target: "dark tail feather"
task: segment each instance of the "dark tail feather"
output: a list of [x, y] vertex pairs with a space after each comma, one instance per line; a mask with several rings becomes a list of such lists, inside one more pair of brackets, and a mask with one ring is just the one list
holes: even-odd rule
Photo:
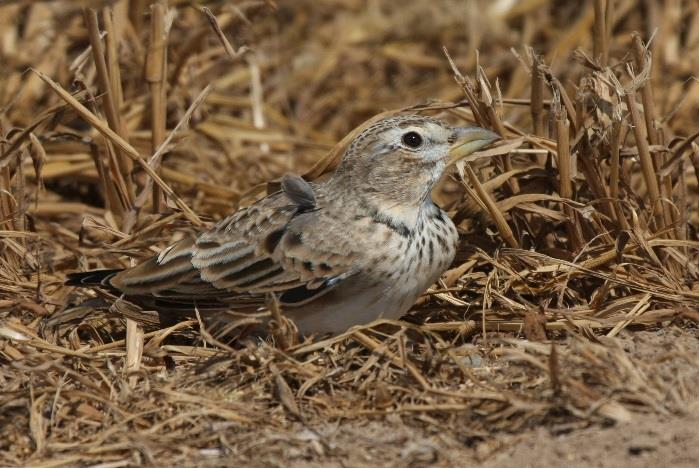
[[95, 270], [83, 272], [68, 273], [65, 285], [88, 287], [93, 286], [98, 286], [111, 287], [109, 280], [115, 275], [121, 271], [121, 269], [105, 269], [101, 270]]

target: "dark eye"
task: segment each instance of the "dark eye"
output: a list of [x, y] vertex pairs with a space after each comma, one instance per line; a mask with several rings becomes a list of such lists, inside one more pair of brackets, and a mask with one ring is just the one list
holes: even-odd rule
[[403, 144], [411, 148], [418, 148], [423, 144], [423, 140], [420, 134], [414, 131], [411, 131], [406, 133], [402, 136], [402, 140]]

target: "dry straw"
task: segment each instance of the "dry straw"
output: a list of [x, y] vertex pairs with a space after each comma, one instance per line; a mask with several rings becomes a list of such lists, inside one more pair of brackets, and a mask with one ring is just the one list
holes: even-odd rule
[[[0, 92], [0, 465], [201, 464], [203, 459], [260, 463], [296, 456], [323, 463], [344, 456], [360, 464], [370, 456], [402, 456], [387, 446], [375, 451], [371, 437], [357, 438], [348, 450], [332, 442], [335, 427], [371, 419], [394, 429], [433, 430], [472, 442], [541, 425], [562, 430], [611, 421], [627, 421], [637, 413], [680, 414], [696, 402], [699, 369], [692, 336], [699, 318], [699, 147], [694, 143], [699, 93], [688, 77], [699, 31], [692, 9], [681, 5], [656, 37], [638, 2], [594, 0], [581, 9], [546, 2], [490, 3], [468, 29], [457, 12], [429, 2], [411, 2], [397, 10], [390, 1], [319, 3], [305, 0], [284, 5], [271, 1], [216, 4], [203, 10], [181, 2], [116, 2], [111, 6], [65, 2], [20, 2], [0, 7], [4, 71]], [[418, 112], [491, 128], [505, 138], [500, 146], [458, 162], [433, 195], [458, 224], [461, 242], [455, 263], [403, 321], [371, 324], [329, 339], [300, 342], [270, 297], [276, 326], [269, 340], [231, 342], [193, 317], [169, 324], [115, 296], [75, 290], [62, 284], [68, 271], [125, 267], [279, 186], [274, 182], [289, 169], [316, 180], [335, 168], [347, 143], [370, 121], [400, 112]], [[256, 319], [245, 317], [226, 326], [238, 334]], [[643, 344], [658, 350], [640, 359], [629, 350]]]

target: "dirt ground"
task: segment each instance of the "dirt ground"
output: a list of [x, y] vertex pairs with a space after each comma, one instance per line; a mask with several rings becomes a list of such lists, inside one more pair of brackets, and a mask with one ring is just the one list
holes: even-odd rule
[[690, 414], [676, 417], [643, 415], [635, 417], [632, 421], [607, 428], [590, 428], [559, 435], [553, 435], [543, 428], [518, 436], [507, 437], [499, 441], [500, 449], [483, 465], [490, 467], [507, 467], [515, 465], [523, 467], [548, 466], [593, 467], [655, 467], [662, 466], [685, 467], [695, 467], [699, 458], [699, 413], [695, 407]]
[[[278, 432], [268, 430], [250, 434], [236, 441], [235, 457], [240, 457], [252, 466], [334, 467], [357, 466], [480, 466], [496, 468], [516, 467], [655, 467], [659, 466], [694, 467], [699, 455], [699, 367], [699, 330], [673, 328], [652, 332], [630, 332], [619, 338], [631, 361], [661, 360], [664, 370], [671, 370], [678, 376], [677, 391], [687, 392], [686, 409], [675, 414], [629, 413], [625, 422], [588, 425], [583, 422], [539, 427], [519, 433], [500, 432], [488, 434], [478, 430], [470, 431], [466, 423], [457, 434], [428, 415], [420, 416], [397, 414], [366, 420], [342, 419], [323, 426], [308, 426], [297, 424]], [[220, 466], [232, 461], [233, 453], [219, 450], [205, 450], [200, 453], [202, 466]]]
[[[699, 357], [699, 331], [675, 329], [625, 334], [621, 340], [632, 359], [642, 360], [659, 356], [665, 356], [667, 366], [674, 367], [690, 386], [684, 389], [695, 397], [684, 413], [675, 415], [635, 414], [626, 422], [588, 427], [541, 427], [518, 434], [503, 433], [483, 439], [477, 437], [461, 439], [441, 431], [438, 424], [423, 430], [404, 425], [400, 416], [395, 415], [384, 420], [345, 424], [317, 429], [331, 449], [329, 458], [321, 463], [303, 461], [305, 450], [300, 447], [282, 447], [287, 441], [280, 441], [280, 447], [293, 462], [292, 466], [360, 466], [368, 464], [376, 466], [468, 466], [477, 464], [490, 468], [523, 467], [554, 467], [558, 466], [595, 468], [672, 466], [677, 467], [695, 467], [699, 458], [699, 392], [696, 387], [699, 383], [699, 368], [683, 359], [677, 359], [677, 355], [687, 353]], [[311, 442], [305, 446], [324, 451], [317, 435], [310, 431], [301, 429], [298, 434], [299, 440]], [[265, 465], [273, 460], [265, 460], [260, 464]]]
[[[317, 449], [323, 453], [316, 435], [309, 431], [299, 430], [298, 441], [305, 441], [306, 448], [299, 446], [285, 448], [290, 462], [289, 466], [300, 467], [333, 466], [467, 466], [478, 465], [489, 468], [524, 467], [587, 467], [594, 468], [671, 466], [676, 467], [695, 467], [699, 451], [699, 413], [695, 408], [691, 414], [676, 417], [639, 415], [629, 422], [606, 427], [594, 427], [576, 430], [561, 434], [553, 434], [547, 427], [515, 435], [503, 435], [490, 440], [470, 444], [438, 431], [419, 431], [403, 426], [399, 417], [388, 420], [346, 424], [339, 427], [330, 427], [318, 431], [327, 437], [331, 447], [338, 447], [322, 462], [303, 461], [308, 452]], [[279, 458], [261, 456], [260, 466], [270, 466], [280, 462]]]
[[668, 356], [667, 366], [677, 366], [678, 374], [696, 383], [684, 389], [694, 396], [682, 415], [635, 414], [630, 421], [613, 425], [609, 427], [598, 426], [558, 433], [543, 427], [523, 434], [507, 435], [478, 447], [475, 452], [490, 452], [483, 466], [496, 467], [522, 466], [617, 467], [655, 467], [659, 466], [694, 467], [699, 459], [699, 393], [696, 386], [699, 369], [694, 365], [671, 357], [675, 351], [699, 356], [699, 333], [695, 330], [685, 331], [675, 330], [669, 334], [665, 331], [628, 334], [624, 339], [633, 358], [641, 360], [660, 355]]

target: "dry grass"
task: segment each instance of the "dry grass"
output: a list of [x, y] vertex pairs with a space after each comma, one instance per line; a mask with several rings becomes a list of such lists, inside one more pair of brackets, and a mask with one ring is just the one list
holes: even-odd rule
[[[696, 143], [699, 94], [690, 58], [699, 51], [699, 26], [695, 2], [617, 1], [591, 1], [583, 9], [565, 2], [414, 1], [399, 9], [391, 1], [213, 3], [209, 19], [199, 4], [175, 1], [166, 4], [121, 0], [108, 7], [82, 10], [78, 2], [17, 2], [0, 7], [0, 130], [0, 456], [1, 464], [44, 466], [83, 464], [219, 464], [234, 459], [261, 464], [287, 457], [320, 463], [351, 456], [352, 448], [332, 441], [342, 425], [375, 419], [429, 433], [448, 432], [465, 445], [541, 425], [558, 430], [631, 419], [635, 413], [681, 414], [697, 401], [698, 359], [686, 344], [670, 340], [667, 352], [636, 359], [617, 337], [642, 330], [695, 332], [699, 316], [699, 147]], [[500, 146], [459, 162], [434, 195], [459, 226], [462, 243], [454, 265], [405, 319], [353, 331], [331, 340], [290, 345], [281, 332], [267, 342], [227, 347], [192, 320], [164, 328], [147, 312], [62, 285], [67, 271], [127, 266], [154, 253], [178, 236], [253, 201], [289, 169], [313, 179], [333, 169], [346, 142], [368, 118], [407, 108], [491, 128], [507, 139]], [[355, 463], [382, 460], [382, 455], [367, 447]]]

